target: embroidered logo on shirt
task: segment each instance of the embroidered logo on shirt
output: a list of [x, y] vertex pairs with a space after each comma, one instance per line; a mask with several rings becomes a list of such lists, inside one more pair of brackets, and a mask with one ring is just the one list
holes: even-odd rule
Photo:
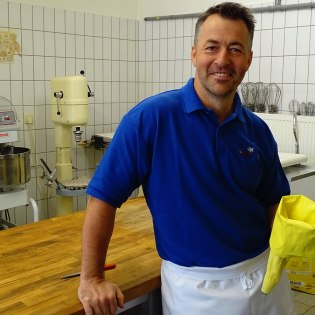
[[242, 150], [239, 151], [240, 155], [246, 158], [250, 158], [254, 153], [254, 149], [255, 148], [251, 147], [246, 148], [248, 149]]

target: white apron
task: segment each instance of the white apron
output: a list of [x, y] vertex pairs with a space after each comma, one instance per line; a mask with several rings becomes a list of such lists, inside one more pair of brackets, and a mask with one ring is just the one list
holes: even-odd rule
[[261, 291], [262, 282], [265, 274], [269, 250], [268, 250], [256, 257], [237, 264], [222, 268], [194, 267], [183, 267], [164, 260], [163, 259], [161, 271], [162, 285], [161, 289], [162, 295], [163, 315], [296, 315], [294, 302], [286, 273], [283, 273], [278, 283], [268, 295], [264, 295]]

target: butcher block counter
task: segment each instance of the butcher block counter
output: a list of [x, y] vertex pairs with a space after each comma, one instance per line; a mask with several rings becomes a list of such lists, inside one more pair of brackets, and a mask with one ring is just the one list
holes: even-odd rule
[[[84, 216], [84, 210], [66, 216], [54, 218], [6, 230], [0, 232], [0, 314], [46, 314], [84, 314], [82, 306], [77, 297], [77, 290], [79, 283], [79, 277], [61, 280], [61, 276], [80, 271], [81, 249], [81, 232]], [[117, 211], [115, 228], [108, 252], [107, 263], [113, 263], [117, 265], [116, 269], [106, 271], [106, 278], [118, 284], [124, 293], [126, 302], [136, 299], [160, 287], [160, 268], [161, 260], [158, 256], [156, 251], [151, 216], [144, 199], [136, 198], [128, 201]]]

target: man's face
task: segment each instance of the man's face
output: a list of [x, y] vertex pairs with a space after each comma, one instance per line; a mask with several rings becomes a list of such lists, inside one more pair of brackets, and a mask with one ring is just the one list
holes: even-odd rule
[[192, 49], [192, 62], [196, 68], [195, 85], [198, 94], [207, 95], [213, 97], [229, 97], [233, 96], [238, 86], [242, 80], [251, 63], [252, 56], [249, 33], [245, 23], [241, 20], [231, 20], [223, 18], [219, 14], [215, 14], [208, 17], [200, 29], [196, 44]]

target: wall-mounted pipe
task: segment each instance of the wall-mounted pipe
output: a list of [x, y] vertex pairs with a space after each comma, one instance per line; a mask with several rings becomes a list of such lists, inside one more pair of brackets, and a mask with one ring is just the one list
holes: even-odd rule
[[[303, 3], [298, 4], [282, 5], [281, 6], [281, 1], [278, 1], [274, 6], [256, 7], [251, 8], [251, 12], [254, 13], [264, 13], [269, 12], [288, 11], [295, 10], [310, 9], [315, 8], [315, 2]], [[191, 13], [189, 14], [168, 15], [164, 16], [146, 17], [143, 20], [148, 21], [165, 20], [172, 19], [196, 18], [197, 18], [203, 13]]]

